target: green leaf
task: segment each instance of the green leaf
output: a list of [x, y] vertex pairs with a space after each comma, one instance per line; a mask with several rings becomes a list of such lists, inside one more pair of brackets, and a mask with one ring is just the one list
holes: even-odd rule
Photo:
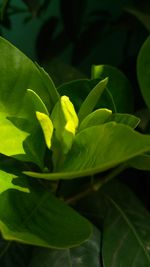
[[116, 106], [117, 112], [122, 113], [129, 113], [133, 112], [133, 93], [130, 82], [129, 81], [123, 73], [118, 69], [114, 67], [107, 65], [93, 65], [92, 68], [92, 79], [98, 78], [102, 79], [106, 77], [109, 77], [107, 87], [110, 93], [111, 93]]
[[75, 246], [79, 245], [83, 242], [88, 239], [91, 234], [92, 229], [90, 223], [71, 208], [64, 203], [63, 201], [59, 200], [46, 190], [45, 186], [43, 187], [37, 183], [28, 184], [27, 180], [24, 179], [24, 177], [20, 177], [25, 186], [30, 190], [29, 194], [14, 190], [8, 190], [0, 194], [0, 230], [4, 239], [18, 241], [23, 243], [46, 247], [53, 248], [66, 248]]
[[144, 267], [150, 265], [150, 252], [149, 248], [150, 240], [150, 215], [131, 191], [124, 186], [119, 183], [112, 181], [100, 190], [101, 197], [107, 201], [105, 212], [104, 224], [103, 229], [103, 242], [102, 247], [103, 261], [105, 266], [108, 267], [112, 266], [119, 267], [121, 266], [124, 267], [128, 266], [133, 267]]
[[24, 188], [20, 186], [13, 184], [13, 179], [17, 177], [14, 175], [1, 170], [0, 171], [0, 194], [5, 191], [9, 189], [14, 189], [28, 193], [29, 193], [29, 192], [28, 188]]
[[140, 128], [142, 132], [146, 133], [150, 132], [147, 130], [149, 129], [150, 121], [150, 110], [146, 108], [147, 109], [142, 109], [137, 111], [136, 114], [140, 119], [139, 128]]
[[94, 126], [86, 129], [78, 133], [75, 137], [73, 145], [65, 160], [64, 164], [60, 168], [60, 172], [56, 173], [51, 173], [43, 174], [45, 173], [24, 172], [31, 177], [40, 178], [53, 180], [62, 179], [70, 179], [78, 177], [86, 176], [90, 175], [107, 170], [113, 167], [145, 152], [150, 151], [150, 136], [141, 134], [135, 131], [128, 126], [122, 124], [118, 124], [114, 122], [108, 122], [110, 123], [103, 124], [99, 126]]
[[96, 105], [102, 94], [104, 90], [105, 89], [108, 82], [108, 78], [105, 78], [105, 79], [99, 82], [92, 90], [88, 95], [82, 104], [80, 108], [78, 113], [79, 121], [81, 122], [85, 117], [91, 113]]
[[[33, 90], [29, 89], [28, 88], [25, 96], [27, 98], [26, 101], [29, 104], [29, 102], [31, 103], [30, 106], [31, 106], [32, 110], [30, 112], [29, 107], [29, 105], [24, 105], [26, 106], [24, 107], [25, 109], [25, 113], [29, 113], [29, 119], [31, 115], [32, 115], [33, 111], [37, 111], [42, 112], [48, 115], [49, 113], [45, 105], [42, 100]], [[21, 112], [22, 114], [22, 110], [21, 108]]]
[[47, 267], [45, 266], [58, 267], [63, 266], [68, 267], [72, 266], [73, 267], [100, 267], [100, 261], [99, 257], [100, 249], [100, 233], [98, 229], [94, 228], [94, 232], [91, 238], [78, 247], [62, 250], [53, 250], [41, 248], [36, 248], [33, 254], [33, 256], [30, 263], [28, 267]]
[[109, 117], [108, 121], [115, 121], [115, 122], [124, 124], [129, 126], [134, 129], [135, 128], [137, 127], [140, 122], [140, 119], [137, 117], [133, 115], [127, 114], [115, 113], [113, 114]]
[[46, 68], [46, 69], [50, 75], [50, 76], [54, 82], [56, 86], [57, 87], [67, 82], [79, 79], [83, 79], [87, 77], [84, 74], [74, 67], [73, 66], [63, 62], [62, 61], [59, 57], [51, 58], [51, 60], [49, 61], [44, 63], [44, 68]]
[[[45, 144], [41, 128], [37, 121], [35, 114], [35, 111], [39, 111], [47, 114], [47, 110], [52, 109], [50, 98], [51, 96], [47, 87], [41, 78], [41, 74], [33, 62], [29, 59], [16, 48], [3, 38], [0, 38], [0, 55], [1, 59], [0, 64], [0, 75], [1, 79], [0, 96], [0, 108], [2, 115], [0, 115], [2, 119], [0, 133], [0, 138], [3, 142], [0, 152], [6, 155], [13, 156], [20, 160], [30, 161], [36, 163], [41, 168], [43, 168], [43, 161], [45, 150]], [[26, 89], [30, 87], [30, 91]]]
[[150, 85], [150, 37], [148, 37], [146, 41], [144, 43], [139, 53], [137, 61], [137, 74], [140, 87], [142, 94], [146, 104], [150, 109], [150, 89], [149, 91]]
[[36, 65], [40, 72], [41, 76], [41, 78], [44, 84], [47, 89], [48, 93], [49, 92], [51, 104], [51, 110], [52, 110], [59, 99], [60, 97], [58, 92], [53, 82], [47, 72], [41, 67], [36, 63]]
[[143, 154], [134, 158], [128, 162], [131, 167], [141, 170], [150, 171], [150, 155], [146, 154]]
[[62, 96], [55, 106], [51, 114], [52, 122], [54, 126], [57, 140], [59, 141], [61, 146], [64, 153], [65, 154], [69, 151], [72, 145], [73, 139], [75, 135], [76, 129], [78, 125], [78, 118], [73, 105], [67, 96]]
[[86, 128], [93, 126], [99, 125], [105, 123], [112, 114], [112, 111], [107, 109], [103, 109], [105, 108], [101, 109], [98, 109], [94, 111], [88, 115], [84, 118], [79, 126], [79, 131], [80, 131]]
[[47, 88], [43, 82], [43, 80], [39, 71], [33, 62], [28, 58], [20, 51], [6, 40], [0, 37], [0, 59], [1, 57], [0, 66], [1, 87], [0, 90], [0, 105], [1, 111], [5, 111], [11, 115], [15, 115], [19, 111], [22, 106], [23, 99], [26, 92], [28, 88], [36, 92], [45, 104], [48, 110], [49, 110], [51, 106], [50, 99], [50, 94]]
[[[100, 80], [100, 79], [89, 80], [87, 79], [79, 79], [81, 80], [77, 80], [62, 84], [59, 88], [58, 86], [58, 91], [60, 94], [61, 95], [67, 95], [73, 103], [75, 107], [76, 111], [80, 111], [79, 110], [82, 104], [86, 98], [93, 88], [97, 85]], [[103, 91], [103, 93], [96, 106], [95, 109], [102, 108], [106, 108], [111, 110], [114, 112], [116, 112], [116, 108], [114, 103], [112, 95], [107, 88]]]
[[21, 130], [17, 127], [14, 124], [11, 120], [11, 118], [6, 116], [5, 113], [0, 113], [0, 136], [1, 140], [0, 145], [0, 153], [9, 156], [13, 156], [16, 158], [21, 158], [21, 157], [25, 158], [25, 150], [23, 146], [23, 143], [29, 135], [30, 134], [26, 132], [22, 130]]
[[46, 144], [49, 149], [51, 148], [51, 141], [53, 133], [53, 125], [51, 120], [48, 115], [45, 114], [40, 112], [36, 112], [36, 115], [39, 122], [43, 131], [44, 136]]
[[79, 131], [80, 131], [88, 127], [99, 125], [110, 121], [115, 121], [115, 122], [124, 124], [129, 126], [132, 128], [136, 128], [140, 121], [141, 120], [137, 117], [133, 115], [128, 114], [114, 113], [112, 115], [112, 111], [107, 109], [99, 109], [97, 110], [96, 110], [87, 116], [81, 123], [79, 127]]
[[43, 166], [43, 161], [45, 150], [45, 145], [40, 126], [37, 121], [35, 114], [35, 110], [41, 110], [45, 112], [45, 107], [41, 103], [39, 97], [35, 93], [30, 90], [27, 90], [25, 96], [23, 100], [22, 107], [16, 116], [11, 116], [6, 113], [0, 113], [0, 137], [3, 141], [0, 145], [0, 153], [5, 154], [3, 155], [11, 156], [19, 160], [24, 161], [30, 161], [36, 163], [41, 169]]

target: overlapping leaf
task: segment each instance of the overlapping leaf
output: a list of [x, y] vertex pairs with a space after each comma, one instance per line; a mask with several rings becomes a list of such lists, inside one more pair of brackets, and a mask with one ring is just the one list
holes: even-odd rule
[[[76, 111], [79, 111], [80, 107], [85, 99], [91, 91], [98, 83], [101, 80], [99, 79], [95, 79], [91, 80], [85, 79], [79, 79], [81, 80], [70, 81], [72, 82], [65, 83], [58, 87], [58, 91], [60, 94], [61, 95], [65, 95], [69, 96], [70, 99], [73, 104], [74, 104]], [[95, 109], [100, 108], [106, 108], [111, 110], [115, 113], [116, 109], [114, 101], [112, 95], [108, 89], [106, 88], [103, 92], [103, 93], [96, 106]], [[107, 77], [106, 75], [104, 78]]]
[[150, 252], [149, 248], [150, 242], [150, 215], [135, 196], [133, 193], [124, 186], [113, 181], [102, 189], [100, 193], [107, 201], [107, 209], [105, 215], [103, 233], [103, 261], [105, 266], [108, 267], [112, 266], [117, 267], [124, 267], [128, 266], [135, 267], [145, 267], [150, 265]]
[[100, 267], [100, 233], [98, 229], [94, 228], [94, 232], [92, 236], [85, 242], [81, 245], [75, 248], [68, 249], [62, 250], [54, 250], [37, 248], [34, 252], [30, 263], [28, 267], [47, 267], [45, 266], [58, 267], [63, 266], [68, 267], [72, 266], [73, 267]]
[[46, 173], [48, 174], [41, 173], [25, 172], [30, 176], [39, 178], [56, 180], [59, 179], [70, 179], [90, 175], [107, 170], [115, 166], [139, 155], [145, 152], [150, 151], [150, 135], [143, 135], [133, 130], [129, 127], [122, 124], [118, 124], [114, 122], [108, 122], [110, 123], [103, 124], [99, 126], [94, 126], [86, 129], [78, 133], [75, 138], [72, 148], [68, 154], [64, 163], [60, 168], [58, 173]]
[[114, 67], [107, 65], [93, 65], [92, 70], [92, 78], [94, 79], [98, 78], [102, 79], [106, 77], [109, 77], [109, 81], [108, 82], [107, 87], [110, 93], [111, 93], [114, 100], [117, 112], [123, 113], [132, 112], [133, 110], [133, 94], [130, 82], [129, 81], [123, 73], [118, 69]]
[[[47, 74], [43, 77], [40, 71], [35, 64], [16, 48], [7, 41], [0, 37], [0, 55], [1, 59], [0, 64], [0, 75], [1, 79], [0, 98], [0, 109], [1, 115], [5, 121], [5, 128], [1, 123], [0, 136], [1, 140], [3, 140], [3, 147], [0, 152], [6, 155], [14, 156], [20, 160], [31, 161], [43, 168], [43, 159], [45, 151], [45, 145], [41, 130], [35, 116], [35, 111], [39, 111], [45, 113], [53, 107], [55, 92], [55, 88], [51, 80], [49, 78], [49, 87], [44, 79], [48, 79], [48, 75]], [[10, 145], [10, 140], [14, 141]], [[6, 153], [8, 149], [11, 153]], [[30, 91], [26, 91], [29, 87]]]
[[24, 181], [24, 187], [27, 187], [31, 193], [26, 193], [10, 189], [0, 194], [0, 230], [3, 236], [7, 240], [13, 240], [29, 244], [46, 247], [59, 248], [66, 248], [81, 244], [84, 241], [88, 239], [92, 231], [91, 224], [85, 219], [72, 209], [56, 198], [43, 187], [37, 183], [30, 185], [25, 181], [23, 177], [19, 177]]

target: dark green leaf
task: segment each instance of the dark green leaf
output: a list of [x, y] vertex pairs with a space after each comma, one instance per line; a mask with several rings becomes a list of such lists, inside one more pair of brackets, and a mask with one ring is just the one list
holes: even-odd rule
[[109, 118], [108, 121], [115, 121], [115, 122], [124, 124], [129, 126], [134, 129], [135, 128], [137, 127], [140, 121], [141, 120], [137, 117], [133, 115], [127, 114], [116, 113], [112, 114]]
[[28, 267], [45, 267], [49, 266], [54, 267], [58, 267], [63, 266], [68, 267], [72, 266], [73, 267], [100, 267], [100, 232], [95, 228], [94, 227], [94, 232], [91, 238], [81, 245], [81, 246], [74, 248], [69, 249], [61, 250], [40, 249], [36, 248], [33, 254], [33, 257]]
[[23, 245], [17, 242], [7, 241], [0, 239], [0, 266], [7, 267], [17, 267], [15, 266], [22, 267], [27, 267], [30, 261], [30, 259], [32, 255], [32, 248], [31, 246]]
[[50, 76], [55, 83], [57, 87], [62, 85], [64, 83], [72, 81], [78, 79], [85, 79], [86, 77], [86, 75], [85, 75], [77, 69], [70, 65], [63, 62], [58, 58], [55, 58], [44, 64], [44, 67], [50, 75]]
[[143, 170], [150, 171], [150, 155], [146, 154], [142, 154], [142, 155], [136, 157], [129, 161], [129, 165], [134, 168], [141, 170]]
[[[71, 101], [74, 105], [76, 110], [79, 111], [80, 107], [85, 99], [91, 91], [98, 83], [101, 80], [97, 79], [92, 80], [84, 79], [79, 79], [81, 80], [77, 80], [66, 83], [58, 87], [58, 92], [62, 95], [68, 95]], [[103, 93], [95, 108], [106, 108], [116, 112], [116, 108], [114, 104], [113, 98], [111, 94], [107, 88], [106, 88]]]
[[132, 192], [124, 186], [120, 184], [113, 181], [102, 188], [100, 192], [102, 199], [106, 199], [107, 203], [103, 229], [103, 242], [102, 246], [103, 256], [103, 261], [105, 266], [108, 267], [112, 266], [117, 267], [128, 267], [126, 266], [135, 267], [148, 267], [150, 264], [150, 251], [149, 247], [150, 243], [150, 215], [147, 211], [142, 205]]
[[114, 67], [106, 65], [94, 65], [92, 68], [92, 78], [98, 78], [102, 79], [106, 77], [110, 77], [109, 78], [107, 86], [108, 89], [112, 95], [116, 106], [117, 112], [122, 113], [129, 113], [133, 111], [133, 94], [130, 82], [128, 80], [124, 74], [118, 69]]
[[91, 91], [85, 99], [82, 104], [79, 110], [78, 115], [80, 123], [87, 115], [88, 115], [92, 112], [99, 100], [102, 94], [105, 89], [108, 82], [108, 78], [106, 78], [104, 79], [97, 84]]
[[148, 37], [146, 41], [144, 43], [139, 53], [137, 63], [137, 74], [140, 87], [143, 97], [148, 107], [150, 108], [150, 89], [149, 91], [150, 85], [150, 37]]
[[3, 20], [5, 11], [9, 3], [9, 0], [2, 0], [2, 4], [0, 12], [0, 19]]

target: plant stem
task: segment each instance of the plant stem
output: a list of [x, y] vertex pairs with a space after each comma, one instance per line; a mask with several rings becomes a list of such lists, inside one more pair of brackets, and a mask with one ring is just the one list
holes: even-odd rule
[[78, 194], [66, 200], [66, 203], [69, 204], [73, 204], [85, 197], [89, 195], [94, 192], [96, 192], [105, 184], [114, 178], [124, 170], [128, 167], [127, 166], [126, 164], [123, 164], [114, 169], [110, 173], [100, 180], [94, 183], [89, 185], [88, 183], [88, 187], [82, 192], [81, 192]]

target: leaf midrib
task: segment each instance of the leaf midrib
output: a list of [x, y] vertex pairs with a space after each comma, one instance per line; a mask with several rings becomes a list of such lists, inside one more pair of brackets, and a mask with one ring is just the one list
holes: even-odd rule
[[109, 196], [105, 194], [106, 198], [110, 201], [119, 212], [127, 224], [128, 226], [131, 230], [139, 244], [143, 250], [145, 254], [145, 255], [149, 262], [150, 262], [150, 257], [147, 251], [146, 250], [144, 245], [142, 241], [138, 235], [138, 234], [130, 221], [126, 215], [115, 201]]

